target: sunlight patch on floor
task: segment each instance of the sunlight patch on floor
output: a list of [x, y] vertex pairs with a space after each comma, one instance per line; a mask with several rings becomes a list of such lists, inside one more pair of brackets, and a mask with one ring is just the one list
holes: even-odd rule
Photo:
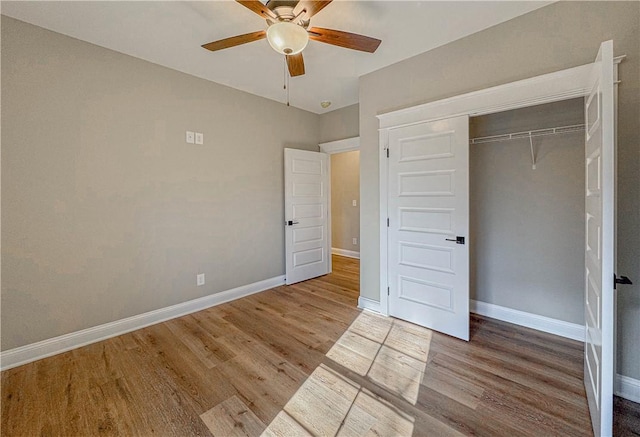
[[[379, 435], [412, 435], [415, 418], [329, 366], [322, 364], [316, 368], [263, 433], [264, 436], [315, 435], [365, 435], [371, 433]], [[432, 331], [398, 320], [363, 312], [356, 319], [325, 356], [336, 364], [356, 374], [379, 387], [414, 405], [416, 404], [427, 361]]]

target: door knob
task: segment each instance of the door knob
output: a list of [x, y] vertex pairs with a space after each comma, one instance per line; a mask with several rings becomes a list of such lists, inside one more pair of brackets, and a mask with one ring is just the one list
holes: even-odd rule
[[298, 221], [294, 221], [290, 220], [286, 222], [287, 227], [288, 226], [291, 226], [295, 224], [299, 224], [299, 222]]

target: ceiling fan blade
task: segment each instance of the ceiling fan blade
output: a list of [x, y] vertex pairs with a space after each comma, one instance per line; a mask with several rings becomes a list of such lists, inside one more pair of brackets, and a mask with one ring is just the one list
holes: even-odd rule
[[298, 53], [300, 54], [286, 56], [287, 63], [289, 72], [291, 77], [300, 76], [305, 74], [305, 70], [303, 57], [302, 53]]
[[350, 33], [342, 31], [313, 27], [308, 30], [309, 38], [313, 40], [338, 46], [370, 53], [374, 53], [380, 44], [381, 40], [357, 34]]
[[250, 33], [236, 36], [212, 42], [202, 45], [202, 47], [206, 49], [211, 51], [215, 51], [224, 49], [255, 41], [266, 38], [266, 31], [258, 31]]
[[266, 19], [269, 18], [275, 18], [275, 16], [271, 10], [266, 7], [263, 3], [257, 0], [236, 0], [236, 1], [257, 14]]
[[296, 16], [304, 10], [306, 14], [306, 19], [310, 18], [331, 3], [332, 0], [315, 1], [313, 0], [300, 0], [295, 7], [293, 12]]

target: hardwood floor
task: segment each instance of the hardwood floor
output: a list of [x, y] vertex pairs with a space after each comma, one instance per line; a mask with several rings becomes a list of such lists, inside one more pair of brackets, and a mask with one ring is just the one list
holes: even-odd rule
[[[2, 434], [6, 436], [146, 435], [175, 436], [210, 435], [224, 436], [247, 435], [381, 435], [589, 436], [591, 432], [582, 379], [582, 345], [576, 342], [472, 315], [472, 337], [468, 343], [401, 321], [357, 310], [359, 261], [335, 256], [333, 274], [291, 286], [284, 286], [3, 372], [2, 377]], [[618, 400], [616, 405], [626, 411], [616, 421], [618, 435], [638, 435], [638, 409]]]

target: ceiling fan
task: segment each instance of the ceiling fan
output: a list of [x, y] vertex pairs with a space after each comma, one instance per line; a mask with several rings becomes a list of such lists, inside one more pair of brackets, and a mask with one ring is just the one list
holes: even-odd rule
[[279, 53], [285, 55], [289, 72], [292, 77], [305, 74], [304, 60], [301, 52], [306, 46], [309, 39], [346, 48], [372, 53], [376, 51], [382, 40], [356, 34], [323, 28], [309, 27], [311, 17], [330, 4], [331, 0], [318, 1], [306, 0], [269, 0], [265, 4], [257, 0], [235, 0], [239, 3], [257, 14], [266, 20], [268, 29], [227, 38], [202, 45], [202, 47], [211, 51], [216, 51], [259, 40], [266, 38], [273, 49]]

